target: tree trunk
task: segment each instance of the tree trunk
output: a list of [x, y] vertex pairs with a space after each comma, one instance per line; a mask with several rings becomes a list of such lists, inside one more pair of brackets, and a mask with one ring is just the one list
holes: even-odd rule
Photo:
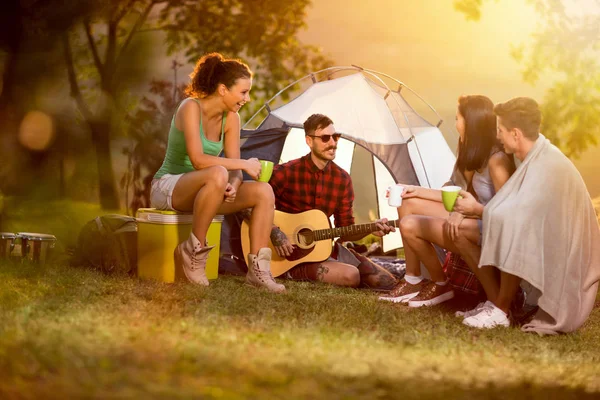
[[11, 52], [7, 54], [7, 58], [5, 63], [5, 67], [2, 78], [0, 97], [0, 113], [8, 110], [12, 106], [14, 106], [12, 95], [13, 93], [14, 82], [15, 68], [17, 60], [17, 54], [11, 51]]
[[98, 174], [99, 192], [101, 207], [106, 210], [116, 210], [120, 209], [120, 204], [115, 181], [112, 163], [112, 157], [110, 149], [110, 134], [111, 124], [105, 121], [97, 122], [93, 122], [87, 121], [92, 133], [92, 139], [95, 148]]
[[[109, 109], [114, 105], [106, 104], [102, 104], [96, 116], [90, 109], [90, 108], [83, 98], [79, 85], [75, 71], [71, 49], [69, 41], [68, 32], [63, 33], [63, 44], [65, 60], [71, 91], [71, 95], [75, 100], [79, 109], [90, 128], [92, 140], [96, 153], [98, 176], [100, 204], [103, 209], [119, 210], [120, 206], [112, 164], [112, 158], [110, 148], [111, 128], [112, 114]], [[112, 99], [114, 96], [107, 96]]]

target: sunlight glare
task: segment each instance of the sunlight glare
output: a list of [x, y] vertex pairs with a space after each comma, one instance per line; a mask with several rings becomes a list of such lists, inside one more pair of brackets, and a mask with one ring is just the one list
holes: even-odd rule
[[29, 111], [23, 119], [21, 123], [18, 135], [19, 143], [29, 150], [36, 151], [41, 151], [46, 150], [54, 139], [54, 124], [52, 118], [44, 112], [38, 111]]

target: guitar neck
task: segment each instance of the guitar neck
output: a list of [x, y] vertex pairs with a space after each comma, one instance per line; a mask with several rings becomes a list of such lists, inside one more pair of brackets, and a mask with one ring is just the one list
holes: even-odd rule
[[[340, 237], [351, 236], [357, 234], [367, 234], [378, 231], [376, 223], [368, 223], [366, 224], [350, 225], [350, 226], [335, 228], [315, 230], [314, 233], [314, 240], [317, 241], [323, 240], [332, 239], [336, 237]], [[399, 228], [399, 220], [392, 221], [388, 221], [385, 225], [394, 227]]]

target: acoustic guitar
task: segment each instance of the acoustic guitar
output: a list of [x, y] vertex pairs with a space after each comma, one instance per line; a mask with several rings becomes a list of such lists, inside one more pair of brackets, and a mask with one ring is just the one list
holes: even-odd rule
[[[280, 276], [298, 264], [305, 262], [319, 262], [327, 260], [332, 252], [333, 238], [348, 236], [360, 233], [367, 234], [379, 230], [375, 223], [360, 224], [337, 228], [332, 228], [329, 218], [321, 210], [311, 210], [295, 214], [287, 213], [275, 210], [274, 224], [280, 228], [287, 236], [294, 248], [293, 254], [280, 258], [270, 240], [269, 245], [272, 251], [271, 270], [273, 277]], [[245, 219], [241, 226], [241, 241], [243, 254], [246, 261], [250, 252], [249, 225]], [[388, 226], [399, 227], [399, 220], [387, 221]]]

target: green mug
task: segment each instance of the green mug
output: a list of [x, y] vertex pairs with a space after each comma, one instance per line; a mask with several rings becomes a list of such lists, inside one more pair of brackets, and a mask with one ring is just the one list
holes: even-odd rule
[[446, 186], [441, 188], [442, 192], [442, 201], [444, 206], [447, 211], [452, 212], [456, 201], [459, 196], [459, 192], [463, 189], [459, 186]]
[[259, 161], [261, 165], [261, 171], [259, 176], [258, 181], [263, 182], [267, 182], [269, 181], [273, 171], [274, 163], [270, 161], [266, 160], [259, 160]]

